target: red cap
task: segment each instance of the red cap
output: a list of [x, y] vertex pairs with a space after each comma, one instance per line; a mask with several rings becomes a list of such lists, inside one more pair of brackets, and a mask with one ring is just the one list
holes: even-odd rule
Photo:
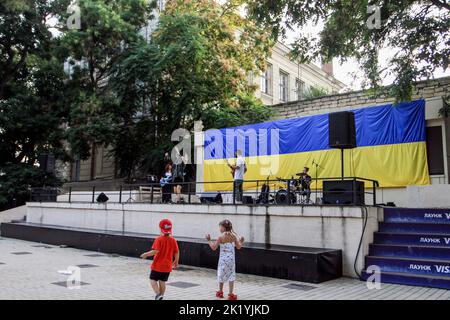
[[163, 233], [171, 233], [172, 229], [172, 222], [168, 219], [164, 219], [160, 221], [159, 226]]

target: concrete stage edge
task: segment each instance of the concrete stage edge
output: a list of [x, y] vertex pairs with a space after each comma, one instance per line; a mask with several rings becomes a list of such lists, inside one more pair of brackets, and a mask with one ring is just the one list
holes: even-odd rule
[[[247, 243], [242, 249], [236, 251], [236, 272], [313, 283], [318, 283], [342, 277], [342, 254], [341, 250], [294, 247], [273, 245], [269, 247], [259, 244]], [[38, 240], [44, 243], [56, 245], [63, 244], [72, 247], [101, 252], [118, 254], [135, 257], [148, 250], [156, 236], [116, 232], [47, 226], [27, 223], [3, 223], [0, 231], [8, 237], [34, 241]], [[177, 237], [180, 250], [180, 262], [184, 265], [197, 266], [207, 268], [217, 268], [218, 251], [212, 251], [205, 240]]]
[[[27, 213], [26, 222], [36, 225], [42, 224], [47, 226], [77, 228], [86, 230], [127, 233], [150, 237], [159, 233], [158, 224], [161, 219], [168, 218], [172, 220], [174, 225], [174, 237], [198, 239], [202, 239], [207, 232], [215, 238], [219, 235], [218, 223], [225, 218], [231, 220], [237, 233], [245, 237], [247, 242], [269, 246], [273, 245], [315, 248], [326, 248], [342, 250], [342, 269], [345, 276], [356, 277], [353, 267], [364, 223], [365, 210], [361, 207], [337, 206], [265, 206], [184, 204], [180, 205], [170, 204], [120, 203], [72, 203], [60, 202], [38, 203], [27, 203]], [[364, 268], [364, 258], [368, 253], [369, 245], [373, 240], [373, 234], [378, 228], [378, 222], [382, 217], [383, 208], [368, 207], [368, 220], [356, 266], [359, 272]]]

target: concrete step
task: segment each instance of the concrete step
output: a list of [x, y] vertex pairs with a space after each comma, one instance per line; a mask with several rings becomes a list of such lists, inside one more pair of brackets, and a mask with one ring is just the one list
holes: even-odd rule
[[415, 245], [419, 246], [421, 245], [441, 247], [446, 247], [450, 248], [450, 235], [443, 234], [421, 233], [410, 233], [388, 232], [374, 232], [374, 243], [379, 244], [387, 244], [410, 245]]
[[395, 257], [408, 258], [432, 259], [445, 260], [450, 260], [450, 247], [422, 246], [401, 245], [391, 244], [369, 244], [369, 255], [372, 256]]
[[421, 223], [399, 222], [380, 222], [379, 225], [379, 232], [402, 233], [411, 233], [434, 234], [441, 234], [450, 236], [450, 223]]
[[[433, 276], [412, 274], [391, 272], [382, 272], [380, 275], [380, 281], [383, 283], [387, 283], [427, 287], [438, 288], [450, 290], [450, 278], [446, 277]], [[372, 274], [366, 272], [366, 270], [363, 270], [361, 276], [362, 276], [362, 280], [366, 281]]]
[[435, 276], [448, 277], [450, 280], [450, 260], [446, 260], [411, 258], [392, 257], [380, 256], [366, 256], [366, 269], [370, 266], [374, 265], [379, 267], [382, 272], [404, 273]]
[[420, 223], [427, 223], [450, 224], [450, 209], [427, 209], [419, 208], [421, 209], [413, 208], [415, 209], [405, 208], [384, 208], [384, 222], [401, 223], [409, 222]]

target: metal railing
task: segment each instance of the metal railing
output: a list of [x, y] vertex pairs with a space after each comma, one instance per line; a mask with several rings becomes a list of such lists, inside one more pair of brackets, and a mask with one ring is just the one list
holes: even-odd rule
[[[95, 186], [80, 188], [70, 187], [66, 189], [58, 189], [56, 194], [55, 188], [36, 188], [32, 189], [30, 201], [39, 202], [57, 201], [62, 202], [82, 202], [137, 203], [179, 203], [209, 203], [244, 205], [363, 205], [368, 204], [377, 206], [377, 189], [379, 185], [376, 180], [357, 177], [333, 177], [331, 178], [312, 178], [310, 190], [300, 187], [299, 180], [290, 178], [284, 179], [244, 180], [242, 195], [238, 191], [234, 181], [188, 182], [180, 182], [172, 183], [162, 186], [158, 183], [134, 184], [124, 184], [112, 189], [100, 188]], [[337, 185], [329, 187], [324, 190], [323, 185], [332, 182], [346, 181], [347, 186]], [[181, 186], [181, 193], [177, 194], [176, 186]], [[107, 195], [102, 200], [101, 194]]]

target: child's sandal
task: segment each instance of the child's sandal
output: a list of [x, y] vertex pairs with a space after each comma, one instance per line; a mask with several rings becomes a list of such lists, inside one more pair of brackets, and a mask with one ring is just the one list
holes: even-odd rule
[[216, 297], [219, 298], [223, 298], [224, 297], [223, 292], [224, 291], [217, 291], [216, 293]]
[[228, 296], [228, 300], [237, 300], [237, 295], [230, 293]]

